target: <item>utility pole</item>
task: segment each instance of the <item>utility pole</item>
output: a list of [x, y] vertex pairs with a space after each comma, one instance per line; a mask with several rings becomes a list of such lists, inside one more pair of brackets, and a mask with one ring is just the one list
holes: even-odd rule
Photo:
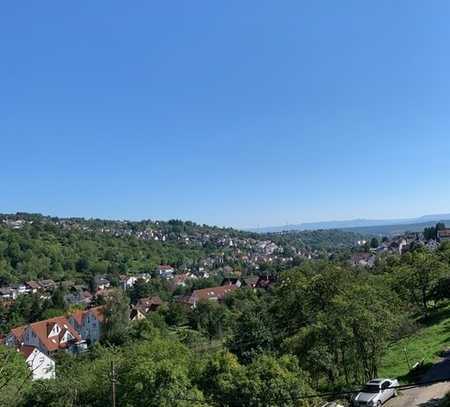
[[116, 376], [114, 361], [112, 361], [111, 364], [111, 375], [112, 393], [112, 407], [116, 407], [116, 385], [117, 381]]

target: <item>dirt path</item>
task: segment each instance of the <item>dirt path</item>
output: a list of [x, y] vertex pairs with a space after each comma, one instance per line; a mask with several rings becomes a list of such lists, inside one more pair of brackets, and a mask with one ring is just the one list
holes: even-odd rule
[[[417, 388], [401, 392], [398, 397], [386, 403], [386, 407], [434, 407], [439, 406], [446, 394], [450, 392], [450, 381]], [[423, 382], [445, 379], [450, 377], [450, 352], [447, 352], [441, 361], [434, 365], [423, 378]]]

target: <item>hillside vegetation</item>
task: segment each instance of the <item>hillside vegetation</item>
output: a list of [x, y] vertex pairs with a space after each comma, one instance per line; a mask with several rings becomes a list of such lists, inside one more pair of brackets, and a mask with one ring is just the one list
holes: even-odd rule
[[[113, 361], [118, 380], [117, 393], [118, 405], [135, 406], [190, 406], [194, 405], [225, 406], [316, 406], [319, 401], [302, 397], [318, 392], [354, 388], [380, 374], [404, 378], [409, 370], [401, 351], [406, 347], [411, 364], [420, 359], [431, 362], [446, 345], [450, 294], [450, 245], [444, 243], [434, 253], [420, 246], [403, 255], [386, 256], [372, 268], [353, 267], [337, 258], [310, 260], [303, 259], [299, 264], [271, 270], [270, 285], [255, 289], [242, 287], [225, 297], [225, 301], [201, 301], [194, 307], [188, 307], [178, 300], [180, 291], [170, 291], [156, 275], [148, 282], [141, 281], [127, 291], [115, 290], [105, 304], [108, 321], [101, 343], [94, 346], [84, 355], [74, 358], [65, 353], [57, 355], [57, 380], [30, 383], [19, 368], [13, 382], [0, 371], [0, 381], [8, 385], [8, 399], [0, 393], [0, 405], [11, 405], [11, 396], [17, 406], [105, 406], [111, 403], [111, 365]], [[79, 277], [117, 266], [120, 272], [132, 269], [143, 270], [161, 262], [184, 264], [216, 250], [210, 243], [196, 248], [174, 238], [164, 242], [144, 240], [134, 236], [116, 236], [101, 231], [65, 229], [62, 225], [34, 222], [19, 229], [2, 228], [2, 257], [6, 278], [50, 275]], [[0, 309], [0, 316], [5, 324], [24, 323], [50, 315], [62, 315], [70, 311], [61, 299], [60, 287], [48, 300], [30, 295], [21, 297], [11, 306]], [[164, 294], [165, 303], [156, 311], [148, 314], [143, 321], [128, 321], [129, 304], [153, 294]], [[5, 351], [1, 351], [0, 364], [21, 363]], [[42, 268], [36, 269], [32, 264], [44, 260]]]

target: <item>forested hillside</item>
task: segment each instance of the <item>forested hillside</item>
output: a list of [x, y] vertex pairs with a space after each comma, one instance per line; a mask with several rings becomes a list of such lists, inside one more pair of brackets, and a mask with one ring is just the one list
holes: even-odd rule
[[[59, 350], [54, 356], [57, 367], [56, 379], [31, 383], [23, 360], [13, 351], [0, 347], [0, 385], [5, 390], [0, 393], [0, 406], [80, 406], [103, 407], [111, 404], [112, 375], [117, 378], [116, 394], [118, 405], [135, 406], [316, 406], [319, 400], [306, 397], [315, 393], [353, 389], [379, 374], [409, 376], [409, 368], [403, 360], [403, 348], [415, 337], [415, 346], [428, 343], [424, 357], [428, 363], [447, 345], [446, 338], [438, 337], [432, 342], [420, 342], [422, 332], [442, 335], [433, 325], [446, 317], [450, 296], [450, 244], [444, 243], [433, 251], [423, 245], [413, 244], [401, 256], [398, 250], [380, 255], [373, 267], [358, 267], [338, 255], [355, 236], [332, 231], [308, 232], [308, 236], [294, 233], [261, 236], [177, 221], [162, 223], [138, 224], [106, 221], [64, 220], [22, 215], [18, 218], [7, 218], [0, 227], [0, 270], [2, 284], [52, 277], [57, 283], [56, 288], [44, 294], [21, 295], [0, 305], [1, 333], [6, 334], [14, 327], [56, 316], [68, 315], [85, 306], [67, 304], [68, 279], [87, 285], [95, 277], [108, 276], [114, 288], [106, 290], [93, 286], [93, 305], [103, 305], [105, 314], [101, 340], [78, 357]], [[235, 286], [222, 300], [185, 302], [193, 291], [200, 288], [234, 284], [239, 277], [244, 282], [247, 276], [262, 284]], [[309, 259], [305, 241], [318, 241], [331, 247], [344, 236], [343, 242], [326, 256]], [[139, 302], [158, 295], [158, 307], [142, 314], [140, 319], [129, 321], [130, 311], [138, 309]], [[151, 278], [138, 280], [127, 288], [119, 284], [119, 278], [138, 273], [150, 274]], [[154, 271], [155, 266], [171, 264], [176, 272], [168, 281]], [[199, 277], [195, 273], [203, 273], [208, 266], [212, 275]], [[415, 349], [411, 357], [418, 358], [421, 353]], [[186, 277], [179, 285], [176, 278], [182, 275]]]
[[[305, 257], [317, 250], [331, 253], [343, 249], [350, 249], [362, 235], [337, 231], [323, 231], [262, 235], [174, 220], [166, 222], [151, 221], [129, 222], [103, 220], [67, 219], [53, 218], [30, 214], [0, 215], [0, 286], [34, 279], [47, 278], [57, 281], [64, 279], [87, 279], [94, 275], [152, 272], [158, 264], [169, 264], [181, 269], [191, 269], [199, 266], [204, 259], [209, 267], [217, 267], [213, 260], [223, 265], [228, 265], [240, 271], [251, 270], [262, 264], [271, 263], [290, 263], [295, 256]], [[276, 243], [271, 249], [267, 249], [272, 243]], [[217, 256], [211, 260], [210, 256]]]

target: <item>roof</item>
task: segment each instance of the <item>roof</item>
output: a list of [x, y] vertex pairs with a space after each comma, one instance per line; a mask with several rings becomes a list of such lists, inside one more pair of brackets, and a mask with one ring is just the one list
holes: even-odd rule
[[27, 284], [26, 285], [30, 287], [32, 289], [38, 289], [42, 287], [35, 281], [29, 281], [25, 283]]
[[41, 280], [37, 283], [42, 287], [47, 288], [56, 286], [56, 284], [53, 280], [49, 279], [45, 279], [47, 280]]
[[97, 307], [96, 307], [84, 310], [77, 310], [71, 315], [79, 325], [82, 325], [83, 321], [89, 314], [94, 315], [96, 319], [102, 322], [104, 318], [103, 311], [104, 306], [99, 306]]
[[93, 314], [97, 320], [101, 321], [101, 323], [104, 319], [104, 306], [96, 306], [98, 307], [91, 308], [85, 311], [85, 315], [89, 314]]
[[138, 300], [137, 305], [160, 305], [163, 303], [159, 296], [154, 296], [152, 297], [142, 298]]
[[28, 359], [28, 358], [33, 352], [36, 348], [36, 347], [28, 345], [22, 345], [19, 349], [20, 353], [26, 358], [24, 359]]
[[[46, 320], [37, 322], [24, 326], [13, 329], [11, 332], [16, 338], [20, 338], [19, 341], [22, 340], [23, 333], [29, 326], [45, 348], [49, 351], [54, 351], [59, 349], [68, 347], [68, 342], [60, 342], [67, 331], [73, 336], [77, 342], [81, 339], [74, 327], [69, 323], [66, 317], [56, 317]], [[48, 334], [50, 331], [57, 323], [61, 329], [61, 332], [57, 335], [49, 338]]]
[[72, 313], [71, 317], [73, 317], [78, 324], [81, 325], [82, 323], [83, 316], [85, 311], [83, 310], [76, 310]]
[[163, 304], [163, 302], [160, 298], [159, 296], [154, 296], [152, 297], [142, 298], [138, 300], [137, 304], [136, 304], [135, 308], [145, 313], [156, 309]]
[[171, 266], [167, 265], [160, 265], [159, 267], [158, 265], [158, 270], [173, 270], [175, 269]]
[[25, 331], [26, 326], [22, 326], [20, 327], [12, 328], [11, 333], [19, 343], [22, 339], [23, 332]]
[[442, 229], [438, 231], [438, 236], [441, 237], [450, 237], [450, 229]]
[[223, 286], [194, 290], [190, 298], [190, 302], [193, 303], [197, 301], [207, 300], [211, 299], [218, 300], [223, 300], [225, 296], [238, 288], [236, 285], [227, 285]]
[[259, 278], [258, 276], [251, 276], [243, 278], [243, 280], [247, 286], [252, 287], [256, 286], [257, 282], [258, 282]]
[[175, 275], [174, 280], [174, 284], [179, 285], [180, 285], [187, 281], [189, 278], [190, 277], [188, 273], [182, 273], [184, 274]]

